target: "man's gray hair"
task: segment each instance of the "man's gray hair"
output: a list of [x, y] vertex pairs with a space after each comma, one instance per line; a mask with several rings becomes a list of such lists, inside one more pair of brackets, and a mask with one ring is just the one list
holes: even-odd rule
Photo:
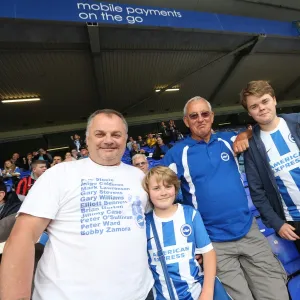
[[196, 96], [192, 98], [187, 101], [184, 107], [183, 114], [184, 112], [184, 116], [186, 116], [187, 112], [187, 107], [189, 104], [190, 103], [194, 101], [200, 101], [200, 100], [204, 101], [208, 104], [209, 110], [210, 111], [212, 111], [212, 108], [210, 102], [208, 101], [204, 98], [199, 96]]
[[89, 129], [92, 122], [95, 117], [100, 114], [104, 114], [108, 116], [116, 115], [117, 116], [122, 120], [124, 124], [126, 129], [126, 134], [128, 131], [128, 125], [126, 120], [123, 115], [119, 112], [115, 110], [111, 109], [101, 109], [103, 110], [98, 110], [91, 114], [88, 119], [87, 123], [86, 132], [86, 137], [88, 137], [89, 133]]
[[134, 161], [139, 158], [143, 158], [144, 160], [148, 162], [147, 159], [147, 157], [143, 154], [135, 154], [132, 158], [132, 162], [134, 165]]

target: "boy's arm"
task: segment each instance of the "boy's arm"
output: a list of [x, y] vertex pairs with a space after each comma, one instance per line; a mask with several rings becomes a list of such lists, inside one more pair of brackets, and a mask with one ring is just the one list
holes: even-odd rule
[[206, 230], [201, 216], [198, 211], [194, 210], [193, 215], [193, 225], [196, 247], [196, 254], [203, 254], [204, 274], [204, 282], [201, 293], [198, 300], [213, 300], [214, 285], [216, 273], [216, 255], [209, 237]]
[[209, 252], [203, 253], [204, 269], [204, 281], [201, 293], [199, 299], [200, 300], [213, 300], [214, 291], [214, 287], [216, 272], [216, 255], [215, 250], [211, 249]]

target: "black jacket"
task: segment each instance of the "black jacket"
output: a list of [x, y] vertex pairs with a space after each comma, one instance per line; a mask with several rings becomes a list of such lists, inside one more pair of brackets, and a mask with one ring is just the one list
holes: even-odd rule
[[[155, 147], [152, 157], [153, 159], [158, 160], [162, 159], [161, 156], [161, 155], [165, 155], [166, 154], [157, 143], [155, 146]], [[166, 145], [168, 149], [172, 148], [172, 145], [170, 144], [164, 144]]]
[[[260, 137], [260, 128], [257, 124], [253, 129], [253, 136], [250, 140], [249, 143], [250, 148], [244, 154], [245, 168], [250, 190], [252, 201], [259, 211], [261, 215], [263, 223], [268, 227], [274, 228], [278, 232], [281, 227], [286, 221], [283, 209], [280, 192], [277, 186], [276, 180], [269, 164], [265, 147]], [[286, 114], [280, 115], [286, 122], [298, 148], [300, 149], [300, 113], [295, 113], [293, 114]]]
[[7, 193], [7, 198], [5, 201], [4, 207], [1, 213], [0, 214], [0, 220], [12, 214], [14, 214], [18, 212], [22, 203], [19, 199], [17, 195], [14, 191]]

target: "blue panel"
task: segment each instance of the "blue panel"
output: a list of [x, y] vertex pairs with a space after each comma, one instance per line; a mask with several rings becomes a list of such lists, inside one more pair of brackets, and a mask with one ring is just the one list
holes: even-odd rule
[[153, 7], [137, 6], [95, 1], [91, 0], [87, 1], [67, 0], [10, 0], [4, 1], [2, 0], [0, 4], [0, 18], [9, 18], [76, 22], [93, 22], [110, 24], [151, 26], [196, 29], [211, 31], [236, 32], [254, 34], [263, 34], [296, 37], [298, 36], [298, 32], [291, 22], [283, 22], [252, 18], [193, 11], [178, 10], [166, 8], [157, 8]]

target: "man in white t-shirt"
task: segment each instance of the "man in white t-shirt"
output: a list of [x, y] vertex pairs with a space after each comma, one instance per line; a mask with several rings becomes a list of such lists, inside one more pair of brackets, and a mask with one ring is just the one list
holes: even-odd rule
[[144, 174], [139, 169], [122, 163], [121, 158], [125, 150], [127, 135], [127, 122], [121, 114], [112, 110], [101, 110], [91, 115], [88, 121], [86, 134], [90, 157], [86, 159], [57, 165], [45, 172], [29, 193], [19, 212], [18, 218], [5, 248], [1, 269], [1, 289], [0, 296], [1, 300], [22, 299], [30, 299], [34, 257], [34, 245], [46, 227], [49, 237], [44, 253], [38, 265], [35, 277], [35, 287], [32, 300], [113, 300], [145, 300], [153, 284], [153, 279], [148, 266], [144, 213], [148, 200], [141, 184]]
[[251, 148], [244, 154], [246, 173], [253, 202], [260, 212], [262, 219], [266, 226], [274, 228], [281, 237], [295, 242], [298, 249], [300, 252], [300, 138], [300, 114], [285, 114], [277, 116], [276, 111], [276, 100], [274, 91], [271, 85], [265, 81], [253, 81], [248, 83], [247, 87], [241, 91], [241, 103], [248, 112], [259, 125], [253, 128], [253, 136], [249, 143]]

